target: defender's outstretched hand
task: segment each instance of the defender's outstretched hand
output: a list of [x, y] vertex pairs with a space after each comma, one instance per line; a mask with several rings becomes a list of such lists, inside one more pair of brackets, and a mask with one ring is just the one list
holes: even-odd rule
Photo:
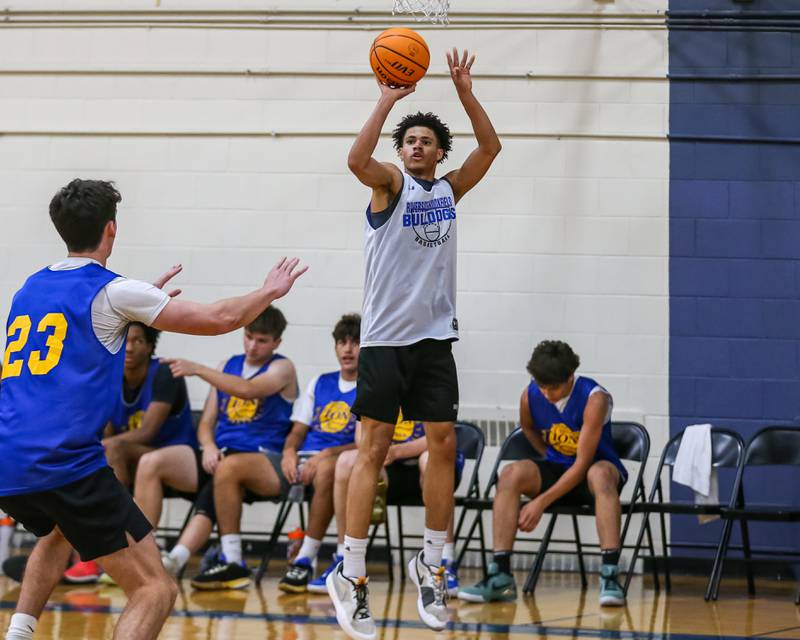
[[471, 67], [475, 60], [475, 55], [469, 57], [468, 51], [464, 50], [463, 55], [459, 58], [458, 50], [454, 47], [452, 53], [448, 51], [446, 55], [451, 77], [458, 93], [470, 92], [472, 88]]
[[[179, 264], [174, 265], [152, 283], [157, 289], [163, 289], [168, 282], [182, 271], [182, 265]], [[177, 297], [182, 291], [181, 289], [175, 289], [167, 293], [171, 297]]]
[[269, 273], [264, 283], [264, 287], [275, 292], [275, 299], [285, 296], [290, 290], [297, 279], [305, 273], [308, 269], [307, 265], [295, 271], [299, 263], [299, 258], [293, 258], [289, 259], [282, 257]]

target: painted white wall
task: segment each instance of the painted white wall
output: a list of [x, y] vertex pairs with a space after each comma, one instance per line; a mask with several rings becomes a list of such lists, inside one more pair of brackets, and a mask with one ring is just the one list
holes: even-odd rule
[[[100, 0], [10, 2], [10, 23], [0, 27], [0, 316], [6, 317], [12, 294], [29, 273], [64, 254], [46, 214], [53, 192], [75, 176], [114, 179], [123, 195], [118, 244], [109, 267], [134, 278], [152, 279], [176, 261], [186, 268], [178, 282], [186, 297], [208, 301], [256, 287], [278, 255], [298, 255], [312, 267], [293, 293], [278, 304], [290, 322], [281, 351], [296, 361], [302, 385], [315, 374], [336, 367], [329, 331], [341, 313], [360, 309], [362, 274], [362, 217], [369, 193], [346, 171], [347, 150], [378, 96], [367, 62], [370, 40], [390, 22], [391, 0], [272, 2], [269, 9], [291, 9], [312, 28], [226, 28], [212, 15], [204, 27], [153, 25], [171, 10], [225, 9], [244, 22], [253, 18], [237, 11], [265, 9], [256, 0], [208, 0], [114, 3], [115, 9], [143, 10], [150, 25], [132, 26]], [[447, 29], [419, 27], [434, 54], [430, 74], [392, 113], [384, 131], [409, 110], [433, 110], [458, 134], [445, 172], [460, 163], [475, 144], [447, 74], [443, 51], [454, 45], [476, 51], [475, 90], [503, 138], [504, 150], [485, 180], [460, 203], [459, 314], [463, 337], [456, 347], [464, 419], [516, 419], [518, 397], [528, 380], [524, 367], [534, 345], [543, 338], [567, 339], [583, 359], [582, 370], [611, 389], [619, 416], [642, 420], [651, 432], [656, 454], [666, 439], [668, 324], [667, 128], [668, 105], [666, 32], [656, 24], [667, 0], [591, 0], [491, 1], [492, 11], [516, 14], [517, 28], [494, 29], [473, 12], [485, 12], [490, 2], [452, 0], [453, 24]], [[215, 364], [240, 348], [239, 334], [216, 338], [164, 336], [158, 352]], [[106, 11], [86, 14], [80, 20], [115, 19], [113, 26], [86, 28], [67, 27], [55, 9]], [[200, 408], [206, 385], [189, 381], [193, 406]], [[319, 26], [323, 10], [340, 12], [335, 26]], [[388, 161], [394, 155], [386, 138], [375, 155]], [[46, 29], [21, 20], [57, 20]], [[470, 29], [459, 29], [459, 12], [473, 23]], [[374, 21], [353, 26], [345, 15]]]

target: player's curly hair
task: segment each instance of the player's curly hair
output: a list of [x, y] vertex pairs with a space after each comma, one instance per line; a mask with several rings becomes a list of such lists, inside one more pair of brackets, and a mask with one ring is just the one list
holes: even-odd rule
[[135, 321], [128, 324], [128, 329], [133, 326], [137, 326], [141, 328], [143, 332], [145, 340], [152, 348], [152, 352], [154, 355], [161, 332], [153, 327], [148, 326], [141, 322]]
[[426, 113], [418, 112], [417, 113], [408, 115], [403, 118], [394, 130], [392, 134], [395, 149], [398, 151], [402, 148], [405, 134], [409, 128], [420, 126], [427, 127], [433, 131], [438, 141], [439, 146], [443, 151], [443, 155], [439, 162], [443, 162], [447, 157], [452, 148], [452, 135], [448, 126], [443, 122], [434, 114], [430, 112]]
[[580, 364], [580, 358], [567, 343], [556, 340], [546, 340], [539, 343], [535, 348], [526, 368], [537, 384], [546, 386], [563, 384], [568, 381]]
[[351, 338], [355, 342], [360, 343], [360, 338], [361, 316], [356, 313], [343, 315], [336, 324], [332, 333], [335, 342], [345, 342], [347, 338]]

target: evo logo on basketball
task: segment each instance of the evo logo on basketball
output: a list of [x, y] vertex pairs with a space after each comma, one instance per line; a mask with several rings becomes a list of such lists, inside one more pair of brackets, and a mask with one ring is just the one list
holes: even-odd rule
[[422, 246], [430, 248], [439, 246], [449, 241], [452, 225], [456, 218], [456, 210], [451, 197], [447, 196], [422, 202], [418, 201], [406, 203], [406, 212], [402, 217], [403, 228], [411, 227], [414, 231], [416, 242]]

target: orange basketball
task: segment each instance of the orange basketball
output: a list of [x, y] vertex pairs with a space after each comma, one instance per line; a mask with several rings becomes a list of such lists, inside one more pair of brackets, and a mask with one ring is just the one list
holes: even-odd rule
[[408, 28], [389, 28], [377, 36], [371, 48], [370, 55], [370, 62], [373, 71], [381, 83], [392, 86], [407, 86], [418, 82], [426, 74], [430, 60], [430, 54], [427, 44], [420, 34]]

